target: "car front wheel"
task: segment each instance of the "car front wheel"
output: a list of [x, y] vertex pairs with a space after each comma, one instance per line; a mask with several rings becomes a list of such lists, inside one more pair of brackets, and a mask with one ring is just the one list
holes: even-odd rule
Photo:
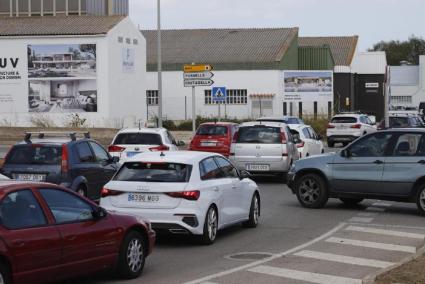
[[250, 209], [249, 218], [249, 220], [244, 223], [243, 222], [244, 227], [250, 228], [254, 228], [257, 227], [259, 221], [260, 211], [260, 201], [258, 196], [256, 192], [252, 198]]
[[302, 206], [308, 208], [312, 208], [316, 209], [321, 208], [327, 203], [328, 199], [328, 191], [324, 179], [320, 176], [316, 174], [306, 174], [300, 178], [296, 184], [296, 194], [299, 201]]
[[145, 262], [145, 249], [144, 251], [146, 245], [142, 234], [136, 231], [132, 231], [126, 235], [124, 239], [119, 253], [118, 264], [118, 272], [119, 276], [125, 279], [132, 279], [136, 278], [140, 276], [143, 270]]
[[203, 231], [203, 235], [201, 237], [201, 243], [205, 245], [209, 245], [213, 244], [215, 240], [217, 235], [218, 225], [218, 220], [217, 211], [214, 206], [210, 206], [207, 212], [205, 219]]
[[421, 188], [418, 190], [416, 201], [419, 213], [423, 216], [425, 216], [425, 184], [423, 184], [419, 187]]

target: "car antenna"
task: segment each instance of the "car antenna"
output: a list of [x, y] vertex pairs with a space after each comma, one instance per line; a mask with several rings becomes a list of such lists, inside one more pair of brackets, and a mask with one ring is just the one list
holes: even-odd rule
[[163, 151], [161, 151], [160, 157], [165, 157], [165, 155]]

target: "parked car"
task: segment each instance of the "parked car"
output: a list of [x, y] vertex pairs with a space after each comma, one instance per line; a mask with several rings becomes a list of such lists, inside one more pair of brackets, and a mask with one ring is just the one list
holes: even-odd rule
[[303, 120], [297, 117], [293, 116], [275, 116], [273, 117], [262, 117], [256, 120], [256, 121], [271, 122], [276, 122], [288, 124], [305, 124]]
[[334, 147], [335, 143], [341, 143], [345, 146], [363, 135], [375, 132], [377, 129], [375, 124], [368, 116], [364, 114], [350, 113], [340, 114], [333, 117], [328, 125], [327, 130], [327, 143], [329, 147]]
[[125, 162], [116, 175], [103, 189], [100, 203], [104, 208], [118, 212], [146, 217], [152, 224], [153, 229], [158, 232], [165, 232], [173, 234], [192, 234], [199, 237], [203, 244], [211, 244], [216, 240], [217, 231], [228, 226], [242, 223], [248, 227], [256, 227], [260, 216], [260, 191], [255, 182], [248, 178], [248, 174], [244, 171], [240, 172], [223, 156], [206, 152], [181, 151], [177, 152], [151, 153], [140, 154]]
[[233, 137], [237, 130], [238, 124], [234, 123], [222, 122], [215, 123], [205, 123], [200, 125], [197, 130], [195, 135], [192, 139], [189, 146], [189, 151], [202, 151], [209, 152], [218, 153], [224, 156], [228, 157], [230, 153], [230, 149]]
[[7, 179], [5, 180], [9, 179], [9, 178], [5, 176], [0, 174], [0, 180], [2, 180]]
[[110, 271], [114, 269], [119, 276], [126, 279], [136, 278], [141, 274], [145, 263], [145, 259], [152, 251], [155, 240], [155, 232], [150, 228], [150, 223], [138, 217], [122, 215], [108, 212], [87, 199], [73, 192], [62, 187], [46, 183], [34, 183], [10, 181], [0, 181], [0, 283], [9, 284], [54, 282], [102, 271]]
[[238, 132], [235, 135], [231, 148], [230, 159], [236, 166], [240, 170], [245, 170], [253, 174], [273, 174], [285, 177], [293, 162], [299, 159], [299, 155], [290, 130], [286, 124], [275, 122], [248, 122], [240, 125]]
[[169, 131], [164, 128], [133, 128], [131, 129], [125, 129], [121, 130], [117, 133], [108, 149], [111, 156], [118, 157], [121, 163], [125, 162], [128, 159], [140, 153], [156, 151], [177, 151], [179, 146], [184, 146], [183, 141], [177, 141]]
[[[389, 128], [424, 128], [425, 126], [422, 120], [418, 115], [404, 114], [390, 114], [389, 119]], [[385, 120], [383, 120], [379, 123], [378, 128], [378, 130], [382, 130], [386, 128], [385, 125]]]
[[14, 145], [7, 154], [0, 173], [10, 178], [21, 181], [48, 182], [64, 186], [92, 199], [96, 199], [100, 198], [100, 191], [105, 184], [112, 178], [118, 168], [117, 161], [119, 159], [111, 157], [105, 149], [97, 142], [89, 138], [89, 133], [85, 134], [84, 138], [77, 138], [77, 133], [53, 133], [45, 132], [43, 133], [27, 133], [25, 140]]
[[288, 175], [290, 187], [302, 205], [309, 208], [320, 208], [324, 206], [329, 198], [339, 198], [346, 204], [356, 204], [365, 199], [377, 199], [416, 203], [420, 213], [425, 215], [425, 129], [393, 129], [385, 130], [369, 134], [357, 140], [340, 152], [327, 154], [302, 160], [296, 162]]
[[321, 140], [323, 138], [316, 133], [312, 127], [308, 125], [288, 125], [297, 147], [301, 159], [302, 158], [317, 155], [324, 153], [324, 146]]

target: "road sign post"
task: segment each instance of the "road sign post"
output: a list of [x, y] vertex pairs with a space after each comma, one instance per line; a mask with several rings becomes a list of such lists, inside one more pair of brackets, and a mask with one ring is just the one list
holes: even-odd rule
[[224, 87], [213, 87], [212, 90], [212, 101], [217, 103], [218, 105], [218, 119], [220, 122], [221, 118], [221, 105], [222, 103], [226, 103], [227, 97], [227, 89]]

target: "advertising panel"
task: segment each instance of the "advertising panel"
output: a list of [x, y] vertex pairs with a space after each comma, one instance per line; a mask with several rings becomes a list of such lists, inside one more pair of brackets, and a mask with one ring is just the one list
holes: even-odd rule
[[58, 44], [56, 45], [28, 45], [28, 76], [29, 80], [28, 87], [28, 102], [29, 112], [43, 113], [48, 112], [52, 113], [73, 112], [97, 112], [97, 77], [96, 54], [96, 44]]
[[316, 101], [321, 99], [326, 100], [333, 100], [333, 71], [283, 71], [283, 89], [284, 99], [290, 101]]

